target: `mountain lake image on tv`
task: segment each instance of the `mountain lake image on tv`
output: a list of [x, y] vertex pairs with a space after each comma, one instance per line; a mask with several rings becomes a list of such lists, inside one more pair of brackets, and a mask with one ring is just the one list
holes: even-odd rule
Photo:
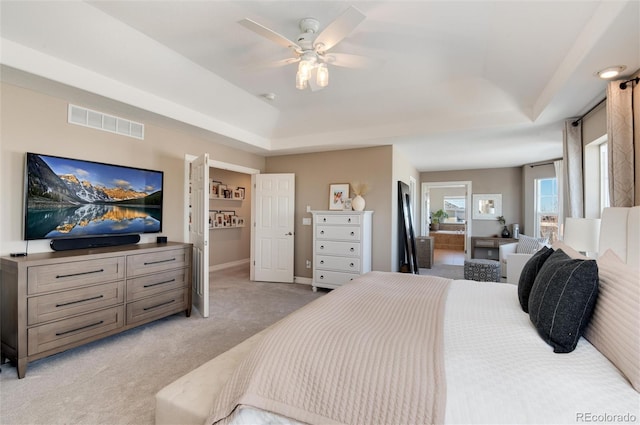
[[163, 172], [39, 154], [27, 153], [25, 172], [26, 199], [24, 232], [25, 240], [159, 232], [162, 230]]

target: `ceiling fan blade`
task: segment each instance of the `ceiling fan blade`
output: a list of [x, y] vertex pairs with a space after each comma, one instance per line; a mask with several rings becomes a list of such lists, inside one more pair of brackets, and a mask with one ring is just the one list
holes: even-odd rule
[[294, 42], [290, 40], [282, 35], [277, 33], [266, 27], [250, 19], [246, 18], [238, 22], [240, 24], [246, 28], [276, 43], [285, 47], [290, 48], [297, 52], [301, 52], [302, 51], [301, 47]]
[[321, 52], [327, 51], [337, 44], [355, 29], [366, 17], [364, 14], [354, 7], [352, 6], [327, 26], [318, 36], [315, 40], [314, 45], [315, 46], [323, 45], [318, 49]]
[[330, 65], [351, 68], [370, 68], [375, 67], [381, 63], [381, 61], [362, 56], [349, 54], [337, 53], [328, 53], [322, 56], [324, 62]]

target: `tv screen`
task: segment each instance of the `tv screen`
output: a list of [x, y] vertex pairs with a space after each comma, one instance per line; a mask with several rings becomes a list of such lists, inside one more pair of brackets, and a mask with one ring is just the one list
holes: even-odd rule
[[162, 231], [163, 179], [163, 172], [68, 158], [31, 153], [27, 153], [25, 171], [25, 217], [24, 230], [25, 240], [63, 238], [108, 235], [153, 233]]

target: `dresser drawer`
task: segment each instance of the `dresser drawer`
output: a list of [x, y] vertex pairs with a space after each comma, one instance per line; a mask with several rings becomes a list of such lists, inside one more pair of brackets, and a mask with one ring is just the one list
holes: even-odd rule
[[316, 226], [316, 239], [331, 239], [348, 240], [352, 240], [356, 241], [360, 240], [361, 231], [360, 227], [350, 226], [339, 226], [335, 227], [327, 226]]
[[32, 325], [88, 312], [110, 306], [124, 303], [124, 281], [118, 281], [97, 285], [28, 298], [27, 303], [27, 307], [28, 325]]
[[184, 288], [186, 284], [188, 275], [188, 269], [184, 268], [183, 269], [173, 270], [157, 274], [148, 275], [127, 280], [127, 300], [132, 301], [166, 291], [171, 290]]
[[162, 251], [145, 254], [141, 254], [131, 255], [127, 257], [127, 268], [128, 276], [138, 276], [151, 273], [159, 272], [172, 269], [185, 267], [189, 265], [189, 252], [185, 249]]
[[356, 242], [349, 242], [327, 241], [316, 241], [316, 252], [319, 254], [344, 255], [345, 256], [358, 256], [360, 253], [360, 243]]
[[317, 224], [342, 225], [351, 225], [349, 224], [360, 225], [360, 215], [326, 215], [318, 214], [317, 217]]
[[158, 295], [130, 303], [128, 303], [126, 308], [127, 317], [126, 321], [127, 325], [134, 324], [138, 322], [142, 322], [165, 316], [173, 312], [177, 312], [188, 309], [188, 291], [185, 289], [181, 289], [162, 293]]
[[358, 273], [360, 269], [360, 258], [348, 258], [337, 256], [326, 256], [318, 255], [316, 258], [316, 265], [317, 269], [326, 269]]
[[91, 313], [43, 325], [30, 328], [27, 330], [28, 340], [28, 355], [32, 355], [91, 338], [97, 335], [111, 331], [120, 328], [124, 326], [124, 306], [117, 306], [112, 308]]
[[29, 295], [53, 291], [68, 289], [91, 284], [119, 280], [124, 278], [124, 257], [113, 257], [93, 260], [79, 261], [29, 267], [27, 274], [27, 291]]
[[314, 279], [315, 283], [320, 285], [323, 284], [342, 285], [360, 276], [356, 273], [345, 273], [333, 271], [317, 270]]

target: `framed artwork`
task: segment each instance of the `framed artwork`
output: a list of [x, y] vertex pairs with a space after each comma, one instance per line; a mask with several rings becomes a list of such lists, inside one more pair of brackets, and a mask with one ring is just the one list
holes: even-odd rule
[[345, 201], [344, 206], [344, 210], [352, 210], [352, 198], [347, 198]]
[[219, 185], [222, 183], [214, 180], [211, 180], [210, 183], [210, 197], [215, 198], [219, 197]]
[[244, 198], [243, 194], [244, 193], [240, 191], [240, 188], [235, 188], [237, 189], [233, 190], [233, 199], [236, 200], [240, 200]]
[[474, 194], [472, 203], [473, 205], [473, 213], [472, 218], [479, 220], [495, 220], [502, 215], [502, 194]]
[[240, 195], [240, 199], [245, 199], [245, 188], [243, 187], [238, 187], [237, 190], [238, 190]]
[[344, 210], [346, 201], [349, 196], [349, 183], [345, 184], [330, 184], [329, 206], [329, 210]]
[[214, 227], [223, 227], [224, 215], [224, 214], [223, 214], [219, 212], [215, 213]]

